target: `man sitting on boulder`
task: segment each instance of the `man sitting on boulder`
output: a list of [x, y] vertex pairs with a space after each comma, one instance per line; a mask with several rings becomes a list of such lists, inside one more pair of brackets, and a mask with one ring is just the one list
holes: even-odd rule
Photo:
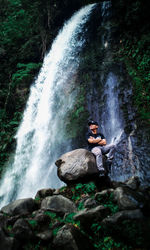
[[105, 175], [106, 172], [103, 166], [103, 162], [102, 155], [104, 154], [108, 154], [107, 157], [107, 163], [110, 164], [111, 164], [114, 157], [115, 145], [113, 144], [106, 145], [106, 140], [103, 134], [99, 133], [98, 132], [98, 127], [99, 127], [97, 122], [95, 121], [89, 121], [88, 123], [90, 131], [87, 135], [86, 137], [88, 142], [89, 149], [96, 157], [96, 159], [97, 167], [99, 171], [99, 175], [101, 176]]

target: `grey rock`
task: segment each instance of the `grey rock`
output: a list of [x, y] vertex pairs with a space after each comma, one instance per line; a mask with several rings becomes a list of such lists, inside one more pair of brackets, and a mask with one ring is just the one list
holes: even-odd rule
[[94, 219], [96, 219], [100, 221], [102, 220], [110, 214], [110, 209], [100, 205], [101, 206], [98, 206], [92, 209], [87, 209], [87, 208], [78, 212], [74, 217], [73, 217], [75, 221], [79, 221], [78, 220], [82, 223], [80, 224], [87, 225], [85, 224], [89, 223], [93, 222]]
[[55, 164], [57, 165], [58, 169], [58, 177], [63, 181], [68, 184], [70, 182], [81, 180], [81, 179], [94, 174], [97, 174], [98, 172], [94, 155], [92, 153], [85, 149], [77, 149], [63, 155], [57, 160]]
[[138, 177], [136, 176], [134, 176], [132, 177], [124, 183], [130, 188], [134, 190], [138, 189], [138, 188], [140, 185], [140, 181]]
[[54, 195], [59, 195], [60, 194], [60, 190], [58, 189], [56, 189], [53, 194]]
[[35, 199], [38, 198], [44, 198], [48, 196], [52, 196], [54, 191], [56, 190], [53, 189], [42, 189], [38, 191], [35, 197]]
[[43, 200], [41, 204], [41, 209], [46, 210], [50, 210], [54, 212], [62, 214], [76, 212], [77, 209], [74, 203], [68, 199], [61, 195], [55, 195], [51, 197], [47, 197], [44, 199]]
[[23, 219], [18, 219], [15, 223], [12, 229], [12, 231], [14, 234], [15, 238], [16, 238], [21, 241], [31, 240], [29, 239], [33, 238], [33, 233], [27, 221]]
[[43, 223], [44, 221], [44, 223], [49, 219], [51, 218], [46, 214], [45, 215], [45, 211], [41, 210], [37, 210], [33, 212], [32, 215], [32, 216], [34, 219], [35, 220], [39, 223]]
[[76, 242], [71, 232], [67, 226], [66, 225], [62, 227], [58, 232], [56, 237], [53, 242], [55, 249], [61, 249], [59, 248], [63, 249], [65, 248], [66, 250], [70, 250], [70, 249], [74, 250], [78, 250], [78, 248], [76, 244]]
[[45, 215], [45, 211], [41, 210], [37, 210], [36, 212], [35, 210], [32, 214], [32, 220], [36, 221], [37, 226], [35, 227], [38, 229], [41, 231], [47, 230], [45, 229], [48, 228], [49, 223], [50, 225], [51, 220], [50, 215], [49, 217], [46, 213]]
[[36, 236], [41, 240], [46, 241], [50, 241], [52, 239], [53, 235], [51, 230], [46, 230], [44, 231], [36, 234]]
[[6, 216], [5, 217], [3, 213], [0, 213], [0, 227], [5, 227], [7, 219]]
[[64, 225], [58, 232], [56, 236], [53, 241], [54, 249], [57, 250], [83, 250], [83, 249], [87, 250], [91, 249], [92, 250], [93, 248], [90, 243], [87, 237], [80, 232], [80, 230], [72, 225]]
[[112, 194], [114, 193], [114, 189], [106, 189], [100, 192], [97, 192], [95, 195], [95, 199], [98, 200], [102, 198], [105, 198], [107, 195]]
[[36, 205], [35, 201], [31, 198], [26, 198], [28, 199], [20, 199], [13, 202], [12, 202], [6, 206], [5, 206], [0, 210], [4, 213], [11, 215], [26, 214], [30, 213], [36, 209]]
[[120, 210], [132, 209], [143, 208], [145, 203], [145, 199], [143, 194], [139, 192], [136, 192], [131, 189], [124, 187], [119, 187], [114, 191], [114, 195], [115, 199], [117, 202]]
[[140, 220], [144, 218], [144, 217], [140, 209], [135, 209], [137, 210], [126, 210], [118, 212], [115, 214], [104, 219], [102, 222], [103, 225], [111, 226], [112, 225], [116, 225], [124, 220], [128, 219], [133, 220]]
[[[14, 249], [14, 247], [15, 239], [11, 238], [12, 237], [7, 237], [1, 227], [0, 228], [0, 249], [3, 250], [10, 250]], [[17, 247], [16, 249], [18, 249]]]
[[90, 198], [88, 199], [84, 202], [84, 207], [87, 208], [93, 208], [97, 206], [98, 206], [98, 205], [95, 199]]
[[10, 216], [8, 217], [7, 215], [7, 225], [12, 225], [22, 216], [18, 215], [14, 215], [16, 216]]

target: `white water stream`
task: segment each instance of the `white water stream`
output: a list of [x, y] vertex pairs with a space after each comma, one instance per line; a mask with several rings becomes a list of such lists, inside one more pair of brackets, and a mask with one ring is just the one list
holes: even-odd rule
[[72, 107], [75, 101], [76, 93], [71, 83], [75, 77], [79, 62], [79, 54], [85, 41], [84, 36], [85, 25], [95, 4], [91, 4], [83, 8], [72, 16], [73, 17], [67, 22], [59, 33], [54, 42], [50, 51], [45, 58], [42, 68], [37, 79], [31, 88], [29, 97], [23, 119], [16, 136], [17, 145], [14, 163], [11, 168], [8, 169], [3, 178], [0, 188], [1, 207], [15, 199], [34, 196], [37, 191], [42, 188], [51, 187], [56, 188], [62, 185], [56, 174], [57, 168], [54, 163], [61, 154], [70, 150], [70, 142], [66, 139], [65, 130], [65, 115]]
[[101, 126], [102, 124], [102, 129], [107, 138], [108, 143], [113, 143], [117, 144], [118, 143], [123, 132], [123, 123], [122, 125], [123, 120], [122, 115], [120, 111], [118, 93], [119, 87], [119, 83], [117, 77], [111, 72], [110, 72], [107, 77], [105, 87], [104, 94], [106, 98], [106, 102], [102, 113], [102, 117], [101, 119], [102, 121]]

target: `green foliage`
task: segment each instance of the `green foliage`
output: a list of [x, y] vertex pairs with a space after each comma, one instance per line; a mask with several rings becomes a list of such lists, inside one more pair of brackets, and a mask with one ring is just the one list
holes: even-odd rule
[[[96, 188], [95, 184], [92, 182], [85, 184], [80, 183], [74, 186], [76, 187], [72, 188], [72, 200], [74, 201], [78, 201], [81, 197], [81, 195], [84, 195], [89, 194], [90, 196], [94, 195]], [[81, 209], [82, 208], [82, 204], [80, 204]]]
[[37, 221], [35, 220], [28, 220], [28, 222], [33, 228], [37, 226]]
[[83, 202], [79, 202], [78, 206], [78, 210], [80, 210], [84, 209], [84, 203]]
[[84, 133], [85, 135], [84, 131], [85, 129], [88, 116], [88, 112], [85, 108], [86, 104], [85, 106], [86, 99], [85, 98], [86, 94], [86, 90], [84, 84], [80, 85], [82, 86], [78, 86], [78, 93], [76, 98], [77, 102], [75, 104], [73, 108], [67, 115], [67, 122], [66, 126], [67, 136], [72, 139], [77, 139], [78, 137], [78, 140], [83, 139]]
[[48, 215], [50, 218], [55, 219], [56, 217], [56, 213], [51, 212], [49, 211], [45, 211], [44, 214]]
[[150, 74], [149, 70], [150, 66], [150, 51], [147, 46], [147, 45], [150, 41], [150, 35], [146, 35], [148, 36], [143, 36], [140, 41], [134, 44], [130, 41], [124, 41], [122, 49], [120, 51], [120, 55], [124, 58], [128, 72], [130, 75], [133, 81], [134, 87], [134, 103], [138, 110], [138, 112], [142, 119], [146, 119], [149, 123], [150, 121], [150, 82]]
[[3, 169], [3, 167], [2, 169], [4, 163], [9, 159], [10, 153], [13, 149], [13, 145], [15, 144], [14, 136], [15, 134], [21, 119], [22, 115], [22, 113], [20, 112], [15, 112], [13, 118], [9, 121], [8, 117], [6, 115], [5, 110], [2, 109], [0, 112], [0, 141], [2, 142], [0, 146], [0, 159], [1, 157], [0, 166], [0, 175]]
[[65, 223], [70, 223], [74, 224], [75, 223], [73, 219], [73, 215], [74, 217], [75, 213], [69, 213], [71, 214], [67, 214], [64, 220]]
[[102, 225], [98, 222], [96, 222], [91, 225], [91, 232], [92, 230], [90, 237], [92, 239], [94, 248], [97, 249], [101, 249], [105, 250], [110, 249], [123, 249], [125, 250], [132, 249], [132, 247], [121, 241], [121, 240], [116, 234], [116, 237], [112, 237], [114, 236], [110, 234], [109, 230]]
[[21, 63], [17, 64], [17, 66], [18, 70], [12, 75], [12, 86], [13, 88], [17, 86], [18, 85], [28, 86], [31, 82], [34, 76], [41, 66], [41, 63], [35, 64], [37, 63], [32, 63], [24, 64]]
[[115, 55], [117, 59], [120, 58], [120, 60], [125, 61], [128, 73], [131, 77], [133, 83], [134, 99], [134, 104], [137, 109], [137, 114], [141, 120], [145, 120], [146, 122], [150, 123], [150, 73], [149, 69], [150, 67], [150, 50], [149, 46], [150, 40], [150, 32], [149, 11], [149, 1], [145, 0], [142, 2], [139, 0], [132, 1], [132, 3], [128, 0], [125, 3], [121, 0], [113, 0], [113, 6], [115, 10], [116, 19], [121, 31], [120, 36], [121, 47], [119, 53]]
[[[72, 226], [78, 227], [80, 226], [80, 222], [75, 222], [73, 219], [73, 215], [74, 217], [75, 213], [70, 213], [64, 216], [66, 217], [62, 218], [63, 217], [59, 216], [55, 213], [49, 211], [45, 211], [45, 214], [49, 216], [51, 220], [50, 224], [49, 225], [50, 229], [52, 229], [53, 236], [56, 236], [59, 230], [64, 224], [69, 224], [67, 223], [74, 225]], [[55, 226], [57, 223], [57, 227]]]
[[110, 208], [112, 214], [114, 214], [119, 211], [119, 210], [118, 206], [114, 200], [114, 196], [113, 193], [108, 194], [108, 193], [104, 196], [105, 195], [99, 196], [98, 196], [97, 200], [100, 204], [105, 206], [106, 207]]

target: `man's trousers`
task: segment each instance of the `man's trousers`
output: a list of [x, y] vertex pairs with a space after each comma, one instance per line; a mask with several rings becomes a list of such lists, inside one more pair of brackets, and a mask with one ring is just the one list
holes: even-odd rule
[[97, 167], [99, 171], [104, 169], [103, 166], [103, 162], [102, 155], [104, 154], [108, 154], [107, 157], [109, 158], [107, 158], [110, 163], [113, 159], [114, 158], [115, 146], [114, 144], [108, 144], [110, 145], [102, 146], [97, 146], [93, 148], [92, 148], [91, 152], [96, 156], [96, 159]]

